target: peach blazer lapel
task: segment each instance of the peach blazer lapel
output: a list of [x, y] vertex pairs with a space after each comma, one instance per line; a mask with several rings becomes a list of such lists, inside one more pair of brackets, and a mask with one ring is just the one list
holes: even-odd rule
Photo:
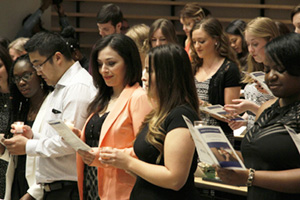
[[117, 100], [115, 104], [116, 105], [110, 112], [106, 118], [103, 124], [101, 131], [99, 142], [99, 146], [100, 148], [103, 141], [103, 140], [111, 127], [113, 125], [117, 118], [121, 113], [124, 108], [132, 95], [133, 92], [139, 87], [139, 83], [134, 84], [136, 85], [131, 86], [131, 87], [127, 85], [122, 92]]

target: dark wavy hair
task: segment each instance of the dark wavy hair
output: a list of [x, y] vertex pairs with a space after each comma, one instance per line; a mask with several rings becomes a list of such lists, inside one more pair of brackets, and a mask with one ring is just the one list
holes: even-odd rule
[[112, 87], [108, 87], [105, 82], [102, 76], [99, 72], [98, 55], [104, 48], [109, 47], [118, 53], [123, 59], [126, 66], [126, 71], [124, 81], [124, 86], [128, 85], [132, 86], [136, 83], [142, 84], [141, 80], [142, 72], [142, 66], [140, 57], [138, 49], [134, 41], [129, 37], [122, 34], [113, 34], [105, 37], [97, 41], [92, 52], [90, 62], [92, 70], [92, 74], [94, 83], [98, 89], [98, 93], [95, 98], [89, 106], [87, 111], [90, 113], [95, 112], [100, 112], [106, 108], [113, 92]]

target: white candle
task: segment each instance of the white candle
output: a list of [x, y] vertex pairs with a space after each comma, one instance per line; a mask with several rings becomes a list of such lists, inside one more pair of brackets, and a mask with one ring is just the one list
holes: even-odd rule
[[14, 123], [14, 127], [16, 131], [16, 133], [23, 133], [23, 129], [24, 123], [25, 122], [17, 121], [15, 122]]

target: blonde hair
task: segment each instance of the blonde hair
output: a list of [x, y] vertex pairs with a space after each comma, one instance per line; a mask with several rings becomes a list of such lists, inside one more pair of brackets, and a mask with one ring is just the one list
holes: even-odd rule
[[29, 39], [30, 38], [21, 37], [19, 38], [18, 38], [13, 41], [8, 45], [8, 49], [14, 48], [12, 49], [14, 49], [19, 53], [23, 53], [25, 50], [24, 46], [25, 44]]
[[129, 37], [135, 42], [138, 48], [141, 53], [145, 53], [148, 51], [147, 40], [150, 28], [145, 24], [139, 24], [131, 27], [126, 34]]
[[142, 66], [144, 69], [144, 61], [147, 53], [149, 49], [148, 40], [148, 36], [150, 28], [150, 27], [145, 24], [140, 24], [132, 26], [128, 31], [127, 30], [126, 36], [130, 37], [135, 43], [139, 51], [140, 56], [141, 58]]
[[[267, 17], [257, 17], [249, 22], [246, 27], [245, 31], [255, 37], [265, 39], [267, 42], [280, 35], [280, 33], [274, 21], [271, 19]], [[257, 63], [249, 53], [248, 58], [248, 68], [247, 72], [251, 73], [251, 72], [264, 70], [263, 69], [263, 65], [261, 63]], [[247, 83], [252, 82], [252, 80], [249, 75], [248, 77], [247, 74], [242, 82]]]

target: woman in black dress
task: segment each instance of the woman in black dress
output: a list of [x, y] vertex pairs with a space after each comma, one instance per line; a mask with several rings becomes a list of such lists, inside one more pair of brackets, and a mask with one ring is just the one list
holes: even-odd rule
[[102, 163], [111, 165], [125, 170], [137, 176], [137, 179], [131, 195], [130, 199], [165, 200], [187, 199], [191, 200], [197, 198], [197, 193], [194, 184], [194, 173], [197, 166], [197, 155], [195, 151], [195, 146], [188, 129], [183, 119], [182, 115], [184, 115], [192, 121], [198, 120], [198, 100], [191, 67], [188, 55], [183, 48], [174, 44], [169, 44], [153, 48], [146, 58], [145, 66], [146, 72], [142, 79], [144, 81], [149, 98], [151, 98], [154, 105], [154, 110], [146, 117], [134, 144], [134, 149], [135, 153], [139, 159], [131, 157], [116, 149], [100, 151], [100, 158]]
[[254, 125], [246, 134], [242, 142], [241, 148], [245, 166], [250, 169], [244, 170], [229, 170], [218, 168], [218, 176], [225, 182], [232, 184], [248, 184], [248, 199], [253, 200], [280, 200], [287, 199], [292, 200], [300, 199], [300, 160], [299, 151], [288, 132], [285, 126], [289, 127], [299, 134], [300, 130], [300, 119], [299, 121], [300, 108], [300, 34], [291, 33], [287, 35], [281, 36], [272, 40], [265, 46], [266, 58], [264, 62], [265, 66], [265, 80], [271, 91], [278, 99], [271, 100], [262, 105], [258, 113], [258, 117]]

